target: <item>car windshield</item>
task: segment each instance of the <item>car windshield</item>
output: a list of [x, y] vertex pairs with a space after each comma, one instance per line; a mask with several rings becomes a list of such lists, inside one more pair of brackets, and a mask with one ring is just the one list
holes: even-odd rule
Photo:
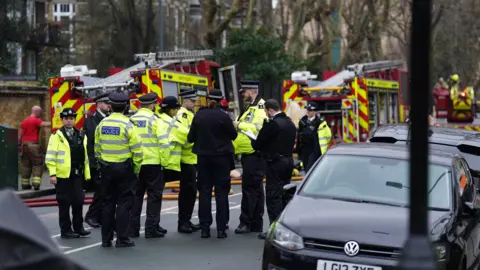
[[[359, 202], [372, 203], [389, 204], [404, 207], [408, 207], [409, 197], [409, 161], [405, 160], [379, 157], [334, 155], [326, 155], [316, 166], [308, 177], [305, 184], [300, 191], [300, 195], [307, 196], [328, 198]], [[429, 208], [432, 210], [449, 210], [451, 206], [451, 189], [450, 180], [451, 174], [448, 167], [434, 164], [429, 164]]]

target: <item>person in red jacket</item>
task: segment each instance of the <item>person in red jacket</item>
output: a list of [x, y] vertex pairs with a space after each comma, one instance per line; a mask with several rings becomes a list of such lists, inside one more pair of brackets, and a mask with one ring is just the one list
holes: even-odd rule
[[32, 106], [31, 115], [24, 120], [20, 125], [18, 142], [21, 150], [20, 154], [21, 158], [21, 184], [23, 190], [31, 189], [32, 183], [35, 190], [39, 190], [43, 171], [43, 153], [42, 153], [39, 140], [40, 136], [40, 128], [50, 126], [50, 122], [46, 122], [40, 119], [42, 110], [39, 106]]

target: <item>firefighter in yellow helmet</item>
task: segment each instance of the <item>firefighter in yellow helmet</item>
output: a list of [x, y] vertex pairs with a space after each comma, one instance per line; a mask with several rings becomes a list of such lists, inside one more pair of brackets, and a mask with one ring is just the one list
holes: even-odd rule
[[[265, 204], [265, 195], [263, 185], [263, 180], [265, 176], [265, 161], [258, 152], [252, 148], [250, 138], [244, 134], [239, 132], [238, 137], [234, 140], [235, 154], [241, 154], [241, 161], [243, 170], [242, 179], [242, 194], [240, 223], [234, 233], [241, 234], [255, 232], [261, 233], [263, 230], [263, 219]], [[251, 132], [257, 136], [264, 122], [267, 117], [264, 108], [265, 101], [259, 96], [259, 81], [247, 81], [245, 80], [240, 82], [241, 86], [240, 92], [244, 99], [246, 106], [234, 123], [237, 130], [245, 132]]]
[[117, 236], [116, 247], [131, 247], [135, 245], [134, 241], [129, 237], [130, 214], [134, 198], [135, 188], [143, 159], [143, 155], [141, 139], [137, 131], [132, 122], [125, 114], [128, 110], [129, 99], [127, 95], [115, 92], [109, 95], [109, 103], [112, 109], [112, 114], [103, 119], [96, 128], [94, 150], [98, 161], [102, 179], [101, 183], [104, 199], [102, 210], [102, 247], [111, 247], [115, 229]]
[[[182, 145], [181, 156], [180, 190], [178, 200], [178, 224], [177, 231], [180, 233], [190, 233], [200, 230], [200, 226], [191, 222], [193, 212], [197, 194], [196, 179], [197, 172], [195, 166], [197, 163], [197, 155], [192, 152], [193, 148], [193, 143], [187, 143]], [[197, 90], [187, 89], [182, 89], [179, 95], [182, 99], [182, 106], [177, 113], [177, 118], [187, 129], [189, 132], [194, 116], [194, 112], [195, 102], [197, 98]]]
[[163, 237], [168, 232], [159, 225], [162, 202], [164, 183], [164, 178], [162, 166], [167, 166], [169, 157], [169, 142], [166, 133], [168, 126], [162, 121], [160, 121], [154, 112], [157, 103], [158, 95], [153, 92], [143, 95], [139, 99], [141, 107], [130, 119], [136, 127], [136, 129], [142, 139], [143, 159], [139, 177], [139, 181], [136, 187], [136, 194], [131, 213], [130, 237], [139, 237], [140, 225], [140, 219], [145, 192], [146, 190], [148, 196], [147, 200], [145, 230], [145, 238], [156, 238]]
[[[87, 139], [84, 132], [79, 130], [74, 127], [76, 116], [77, 115], [72, 108], [65, 108], [60, 114], [63, 123], [62, 127], [51, 135], [48, 144], [46, 159], [46, 165], [50, 174], [50, 182], [55, 185], [56, 195], [59, 211], [59, 222], [62, 238], [77, 238], [91, 233], [83, 228], [83, 205], [84, 201], [83, 180], [90, 180], [90, 172], [89, 161], [87, 151]], [[72, 210], [72, 221], [70, 218], [70, 207]]]
[[450, 92], [450, 98], [453, 100], [457, 98], [458, 98], [459, 92], [458, 84], [459, 80], [459, 76], [457, 74], [453, 74], [450, 79], [452, 83], [451, 85]]
[[170, 145], [169, 154], [170, 152], [168, 163], [164, 170], [165, 181], [168, 182], [175, 181], [180, 179], [182, 145], [187, 144], [188, 128], [183, 125], [178, 120], [176, 116], [181, 105], [179, 103], [177, 98], [173, 96], [165, 96], [160, 105], [160, 110], [158, 115], [161, 121], [162, 121], [168, 126], [166, 135], [169, 139]]

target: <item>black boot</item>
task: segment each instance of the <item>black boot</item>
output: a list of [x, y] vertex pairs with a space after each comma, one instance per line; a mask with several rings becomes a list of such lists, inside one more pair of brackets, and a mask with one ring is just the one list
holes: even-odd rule
[[163, 238], [165, 235], [158, 230], [154, 230], [152, 231], [146, 231], [145, 234], [145, 238]]
[[220, 239], [227, 238], [227, 235], [225, 231], [224, 230], [221, 230], [217, 231], [217, 238]]
[[91, 218], [87, 218], [85, 221], [85, 223], [87, 223], [90, 227], [95, 228], [101, 227], [100, 226], [100, 224], [95, 220]]
[[115, 247], [119, 248], [124, 247], [131, 247], [135, 246], [135, 244], [133, 240], [129, 238], [125, 238], [127, 239], [117, 239]]
[[209, 238], [211, 237], [210, 232], [210, 230], [208, 229], [202, 229], [201, 234], [201, 238]]
[[189, 234], [193, 232], [193, 228], [188, 224], [179, 224], [177, 230], [180, 233], [184, 233]]
[[191, 222], [190, 221], [190, 226], [193, 231], [195, 232], [200, 230], [201, 229], [200, 224], [194, 224]]
[[72, 231], [69, 231], [61, 234], [61, 238], [68, 239], [79, 238], [80, 236], [79, 234]]
[[168, 231], [164, 228], [159, 225], [158, 224], [157, 230], [161, 233], [165, 235], [165, 233], [166, 235]]
[[87, 236], [91, 234], [91, 232], [86, 230], [83, 228], [80, 230], [74, 232], [80, 235], [78, 236]]
[[235, 230], [235, 233], [238, 234], [244, 234], [249, 233], [251, 232], [249, 227], [248, 226], [244, 224], [240, 224]]

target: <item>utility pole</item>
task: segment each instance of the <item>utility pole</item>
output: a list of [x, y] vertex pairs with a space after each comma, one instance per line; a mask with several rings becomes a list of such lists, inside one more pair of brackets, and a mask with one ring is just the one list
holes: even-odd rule
[[411, 122], [410, 126], [411, 140], [409, 145], [410, 159], [410, 201], [409, 236], [404, 246], [403, 252], [399, 262], [399, 269], [406, 270], [436, 270], [436, 257], [429, 238], [428, 214], [429, 144], [429, 106], [425, 106], [431, 97], [430, 74], [431, 14], [432, 0], [413, 0], [412, 11], [411, 46], [409, 74], [411, 74], [410, 91], [415, 93], [415, 98], [411, 99]]
[[159, 51], [163, 51], [163, 0], [158, 0], [158, 10], [159, 14], [158, 19], [159, 33]]

